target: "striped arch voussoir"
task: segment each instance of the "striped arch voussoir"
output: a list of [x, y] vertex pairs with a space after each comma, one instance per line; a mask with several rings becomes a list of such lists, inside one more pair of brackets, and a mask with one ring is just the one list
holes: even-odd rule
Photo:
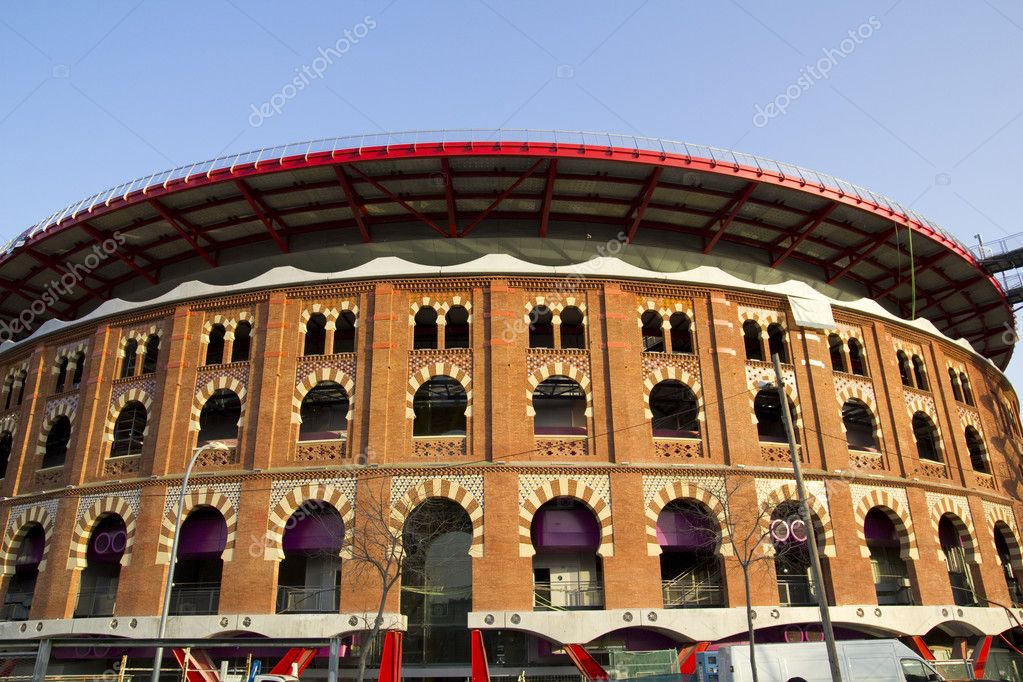
[[239, 427], [244, 418], [247, 404], [246, 396], [247, 391], [244, 385], [235, 378], [228, 376], [219, 376], [210, 381], [197, 392], [194, 397], [191, 415], [190, 430], [199, 431], [199, 421], [203, 406], [217, 390], [227, 389], [233, 392], [238, 396], [241, 406], [239, 421]]
[[15, 435], [18, 422], [17, 416], [14, 414], [10, 414], [0, 420], [0, 433], [6, 432], [11, 434], [13, 436]]
[[526, 395], [527, 399], [527, 408], [526, 413], [528, 417], [535, 417], [535, 411], [532, 404], [534, 390], [544, 381], [553, 376], [566, 376], [579, 384], [586, 396], [586, 405], [585, 416], [592, 417], [592, 391], [589, 377], [575, 366], [570, 364], [559, 362], [542, 366], [531, 374], [528, 378], [528, 383]]
[[46, 509], [41, 506], [35, 506], [23, 511], [10, 525], [4, 537], [2, 547], [0, 551], [0, 564], [3, 575], [10, 575], [14, 573], [15, 560], [22, 540], [33, 525], [38, 524], [42, 527], [45, 539], [42, 559], [38, 567], [40, 572], [45, 569], [54, 529], [54, 523]]
[[255, 315], [248, 311], [242, 310], [234, 313], [234, 317], [228, 317], [222, 314], [215, 314], [205, 322], [201, 338], [201, 342], [205, 344], [209, 342], [209, 335], [215, 325], [222, 325], [225, 330], [225, 339], [232, 339], [238, 324], [244, 321], [249, 323], [255, 329]]
[[[231, 502], [220, 492], [211, 488], [203, 487], [189, 491], [185, 496], [183, 508], [183, 520], [194, 510], [201, 507], [211, 507], [217, 509], [226, 521], [227, 531], [227, 537], [224, 551], [220, 557], [227, 562], [233, 558], [237, 527], [237, 512]], [[156, 563], [161, 564], [169, 563], [177, 514], [176, 505], [165, 513], [161, 528]]]
[[113, 441], [113, 433], [116, 421], [121, 412], [129, 402], [139, 402], [145, 407], [147, 419], [143, 434], [144, 436], [148, 435], [149, 429], [153, 414], [153, 400], [145, 390], [138, 388], [131, 388], [123, 393], [111, 404], [104, 430], [104, 441]]
[[[814, 495], [807, 493], [807, 502], [811, 511], [817, 518], [822, 527], [824, 546], [822, 555], [833, 558], [837, 556], [832, 519], [826, 506]], [[772, 509], [785, 502], [797, 502], [799, 498], [795, 483], [786, 483], [773, 491], [767, 498], [768, 508]]]
[[163, 332], [163, 328], [154, 324], [147, 327], [142, 327], [130, 329], [123, 332], [118, 345], [118, 357], [124, 357], [127, 344], [130, 340], [135, 340], [141, 347], [145, 344], [151, 336], [156, 336], [162, 339]]
[[548, 501], [561, 497], [573, 498], [585, 504], [596, 516], [600, 530], [600, 543], [596, 553], [602, 557], [610, 557], [614, 555], [613, 528], [610, 503], [600, 496], [589, 486], [579, 481], [565, 477], [560, 477], [546, 483], [532, 492], [526, 499], [520, 508], [519, 515], [519, 553], [521, 557], [532, 557], [535, 553], [531, 537], [531, 525], [536, 512]]
[[342, 544], [341, 556], [350, 557], [351, 546], [354, 530], [354, 509], [349, 499], [335, 486], [316, 483], [309, 483], [297, 487], [288, 492], [278, 503], [269, 516], [264, 557], [267, 560], [284, 560], [283, 535], [293, 515], [306, 508], [307, 503], [314, 501], [330, 505], [339, 513], [344, 525], [344, 536]]
[[915, 530], [909, 512], [900, 501], [884, 490], [873, 490], [858, 501], [854, 510], [854, 514], [857, 525], [857, 536], [860, 542], [860, 552], [863, 557], [868, 558], [870, 554], [865, 533], [865, 524], [867, 515], [871, 510], [876, 508], [885, 513], [894, 525], [900, 544], [900, 557], [905, 560], [914, 560], [919, 558], [919, 552], [915, 534]]
[[455, 295], [446, 300], [438, 300], [434, 299], [429, 296], [424, 296], [417, 300], [413, 300], [410, 304], [410, 310], [409, 325], [414, 327], [414, 319], [417, 313], [423, 308], [433, 308], [437, 313], [437, 324], [442, 325], [446, 323], [445, 317], [449, 310], [454, 307], [463, 307], [466, 311], [468, 315], [467, 322], [471, 324], [472, 320], [472, 305], [470, 300], [460, 295]]
[[660, 514], [667, 505], [676, 500], [692, 500], [700, 503], [708, 509], [717, 521], [719, 526], [718, 551], [722, 556], [732, 556], [733, 550], [729, 537], [727, 519], [724, 507], [720, 499], [705, 489], [694, 484], [680, 481], [676, 481], [667, 485], [657, 492], [648, 504], [645, 510], [646, 519], [647, 549], [650, 556], [660, 555], [662, 550], [657, 538], [657, 521]]
[[1023, 571], [1023, 554], [1021, 550], [1018, 529], [1012, 514], [1008, 509], [999, 506], [995, 506], [987, 511], [986, 518], [989, 530], [992, 534], [992, 540], [998, 531], [997, 524], [1004, 524], [1012, 537], [1006, 539], [1009, 552], [1009, 560], [1014, 572]]
[[[934, 535], [938, 537], [940, 520], [948, 514], [960, 535], [966, 535], [963, 544], [966, 551], [966, 557], [970, 562], [978, 565], [981, 564], [981, 557], [977, 544], [977, 537], [971, 514], [960, 500], [947, 496], [942, 496], [933, 505], [930, 518]], [[944, 554], [939, 547], [938, 553], [939, 559], [944, 560]]]
[[64, 416], [68, 418], [74, 429], [75, 415], [75, 409], [68, 404], [63, 402], [57, 404], [52, 411], [46, 418], [37, 441], [36, 454], [41, 454], [45, 452], [47, 438], [54, 423], [59, 417]]
[[450, 500], [459, 505], [468, 515], [472, 525], [472, 539], [468, 554], [473, 557], [482, 557], [484, 552], [484, 529], [483, 508], [478, 500], [467, 490], [457, 483], [444, 479], [430, 479], [420, 483], [411, 489], [391, 509], [391, 528], [399, 534], [406, 520], [418, 505], [431, 498], [442, 498]]
[[301, 424], [301, 409], [302, 403], [308, 393], [320, 382], [329, 381], [334, 382], [342, 386], [348, 397], [349, 408], [346, 419], [351, 420], [354, 410], [354, 381], [345, 373], [338, 369], [326, 367], [309, 374], [301, 380], [297, 386], [293, 397], [292, 418], [292, 423]]
[[704, 421], [704, 402], [701, 385], [698, 378], [692, 376], [684, 370], [678, 369], [673, 366], [659, 368], [647, 376], [644, 382], [644, 392], [645, 414], [648, 419], [652, 419], [653, 415], [650, 405], [650, 396], [653, 389], [657, 384], [667, 380], [677, 380], [689, 387], [696, 397], [699, 409], [698, 421]]
[[109, 496], [97, 501], [80, 516], [74, 530], [67, 567], [69, 570], [86, 568], [87, 562], [87, 549], [91, 534], [98, 521], [107, 515], [114, 514], [120, 517], [124, 523], [127, 537], [125, 549], [120, 562], [122, 566], [129, 566], [131, 559], [131, 551], [134, 543], [136, 527], [135, 515], [128, 503], [122, 498], [114, 496]]
[[414, 420], [415, 414], [413, 407], [414, 397], [419, 388], [428, 381], [436, 377], [445, 376], [455, 379], [465, 389], [467, 401], [465, 416], [470, 417], [472, 413], [472, 395], [471, 378], [467, 372], [453, 363], [435, 363], [421, 368], [411, 375], [407, 388], [406, 401], [406, 417]]
[[642, 327], [642, 316], [647, 312], [652, 311], [658, 314], [663, 320], [664, 328], [670, 329], [670, 318], [677, 313], [683, 313], [692, 323], [694, 315], [691, 303], [678, 301], [669, 302], [663, 301], [656, 301], [652, 299], [646, 299], [640, 301], [636, 308], [637, 314], [637, 326]]

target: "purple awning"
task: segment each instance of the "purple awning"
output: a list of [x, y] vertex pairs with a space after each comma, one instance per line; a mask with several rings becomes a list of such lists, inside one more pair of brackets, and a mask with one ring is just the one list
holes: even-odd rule
[[226, 546], [227, 528], [224, 518], [217, 510], [210, 508], [203, 508], [194, 512], [187, 518], [182, 526], [178, 550], [178, 558], [208, 558], [219, 556]]
[[596, 518], [589, 509], [582, 507], [563, 509], [555, 507], [545, 507], [538, 511], [533, 522], [533, 544], [536, 549], [595, 549], [599, 546], [600, 530]]
[[716, 542], [716, 536], [713, 522], [704, 514], [692, 509], [681, 509], [668, 507], [661, 512], [657, 520], [657, 535], [658, 543], [661, 547], [693, 551], [713, 549]]
[[900, 544], [897, 534], [895, 525], [885, 513], [878, 509], [872, 509], [867, 515], [864, 522], [864, 531], [865, 537], [869, 544], [881, 547], [898, 547]]
[[283, 536], [283, 549], [285, 553], [293, 553], [328, 552], [332, 554], [339, 553], [343, 544], [344, 536], [344, 524], [338, 513], [324, 513], [304, 514], [301, 510], [290, 518]]

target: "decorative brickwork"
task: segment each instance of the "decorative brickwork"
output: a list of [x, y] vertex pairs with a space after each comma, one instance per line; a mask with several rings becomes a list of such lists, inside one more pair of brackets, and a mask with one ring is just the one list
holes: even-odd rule
[[719, 495], [688, 481], [678, 480], [665, 485], [648, 500], [645, 512], [647, 521], [647, 547], [649, 555], [654, 556], [661, 554], [662, 550], [657, 538], [657, 521], [662, 510], [671, 502], [677, 500], [692, 500], [704, 505], [718, 524], [718, 536], [715, 551], [726, 556], [731, 556], [733, 551], [728, 538], [728, 526], [725, 508]]
[[63, 465], [37, 470], [33, 476], [33, 485], [38, 489], [51, 489], [60, 485], [64, 482], [65, 471]]
[[40, 456], [45, 452], [46, 441], [51, 427], [58, 418], [64, 416], [68, 418], [72, 425], [72, 429], [76, 428], [75, 419], [78, 403], [78, 394], [66, 394], [61, 397], [53, 399], [47, 402], [44, 411], [43, 424], [37, 441], [36, 454]]
[[465, 390], [467, 400], [465, 416], [470, 418], [472, 409], [472, 398], [471, 375], [460, 367], [449, 363], [439, 363], [432, 365], [424, 366], [414, 373], [409, 379], [406, 395], [406, 418], [415, 419], [415, 412], [413, 408], [414, 397], [420, 386], [435, 377], [442, 376], [451, 377], [460, 383]]
[[251, 325], [253, 338], [255, 336], [256, 326], [256, 319], [254, 313], [250, 310], [221, 310], [207, 313], [207, 317], [200, 340], [203, 345], [209, 344], [209, 335], [215, 325], [222, 325], [225, 330], [225, 340], [233, 340], [235, 332], [239, 323], [245, 321]]
[[[926, 492], [926, 499], [931, 511], [930, 516], [931, 525], [934, 537], [938, 537], [939, 522], [947, 515], [955, 527], [962, 541], [967, 560], [975, 564], [981, 564], [981, 555], [976, 544], [977, 536], [968, 503], [965, 497], [943, 494], [935, 492]], [[944, 562], [944, 554], [939, 547], [938, 558]]]
[[[1023, 555], [1021, 551], [1018, 527], [1011, 509], [1008, 505], [1004, 505], [984, 500], [983, 505], [987, 526], [993, 543], [998, 524], [1004, 524], [1006, 532], [1003, 536], [1009, 551], [1010, 564], [1015, 572], [1023, 570]], [[996, 555], [997, 559], [1001, 564], [1001, 558]]]
[[[195, 509], [201, 507], [211, 507], [217, 509], [225, 519], [227, 527], [227, 540], [221, 558], [226, 561], [233, 559], [237, 522], [238, 486], [234, 485], [234, 501], [215, 486], [190, 486], [184, 498], [183, 519], [187, 519], [188, 515]], [[159, 547], [156, 560], [158, 564], [169, 563], [177, 514], [177, 498], [180, 492], [180, 486], [168, 489], [164, 518], [160, 532]]]
[[38, 524], [42, 527], [44, 534], [44, 544], [41, 561], [38, 566], [40, 573], [46, 569], [47, 557], [51, 547], [56, 513], [57, 501], [53, 500], [45, 503], [37, 504], [19, 505], [12, 507], [7, 527], [0, 552], [0, 569], [5, 576], [14, 575], [15, 561], [22, 540], [34, 524]]
[[702, 441], [698, 439], [670, 439], [654, 438], [655, 453], [660, 458], [675, 460], [692, 460], [704, 458], [705, 454]]
[[341, 540], [342, 550], [341, 556], [350, 556], [350, 550], [354, 529], [354, 510], [352, 502], [342, 489], [329, 484], [305, 483], [295, 487], [281, 497], [269, 515], [264, 558], [268, 560], [281, 560], [285, 558], [283, 547], [283, 536], [293, 514], [299, 510], [306, 510], [306, 516], [311, 510], [305, 506], [311, 501], [328, 504], [338, 512], [344, 524], [344, 536]]
[[[448, 499], [461, 506], [468, 516], [472, 525], [472, 539], [469, 550], [469, 556], [482, 557], [484, 552], [484, 524], [482, 496], [477, 497], [465, 486], [452, 478], [427, 478], [395, 477], [392, 481], [392, 495], [391, 525], [395, 532], [400, 533], [405, 521], [418, 505], [430, 498], [441, 498]], [[478, 485], [482, 487], [481, 476]]]
[[409, 377], [413, 376], [425, 367], [435, 366], [439, 364], [444, 365], [456, 366], [462, 369], [470, 376], [472, 375], [472, 351], [468, 349], [420, 349], [409, 351]]
[[849, 450], [850, 469], [859, 472], [873, 472], [884, 471], [885, 467], [883, 457], [880, 453], [876, 453], [858, 450]]
[[860, 541], [860, 554], [865, 558], [870, 556], [865, 533], [866, 516], [873, 509], [879, 509], [893, 522], [900, 544], [900, 558], [905, 559], [918, 559], [919, 555], [913, 523], [908, 507], [904, 490], [877, 488], [872, 489], [865, 486], [855, 485], [850, 487], [853, 498], [854, 515], [857, 526], [857, 536]]
[[[244, 420], [247, 404], [247, 378], [244, 382], [235, 376], [238, 372], [219, 374], [204, 383], [199, 382], [199, 388], [196, 393], [193, 402], [191, 415], [190, 430], [199, 431], [199, 421], [203, 406], [217, 390], [226, 389], [236, 394], [241, 404], [241, 410], [238, 424], [240, 428]], [[244, 373], [246, 377], [248, 372], [248, 366], [245, 362]]]
[[[821, 526], [822, 532], [822, 555], [832, 558], [836, 556], [836, 550], [833, 526], [822, 482], [806, 481], [807, 504]], [[767, 481], [771, 479], [758, 479], [758, 497], [763, 485], [770, 487], [770, 491], [760, 500], [767, 510], [772, 510], [784, 502], [798, 501], [798, 495], [794, 481]], [[817, 495], [813, 489], [817, 487]]]
[[422, 438], [413, 438], [412, 456], [417, 459], [421, 459], [441, 461], [451, 461], [463, 459], [467, 456], [467, 445], [465, 437], [424, 437]]
[[[610, 495], [604, 497], [577, 477], [559, 476], [550, 478], [526, 496], [520, 508], [519, 523], [519, 552], [521, 557], [532, 557], [535, 553], [531, 538], [531, 524], [536, 511], [547, 502], [559, 497], [571, 497], [585, 504], [596, 516], [600, 529], [600, 543], [596, 553], [603, 557], [613, 556], [614, 550]], [[520, 498], [524, 479], [520, 475]]]
[[307, 325], [311, 317], [315, 314], [323, 314], [327, 323], [327, 328], [336, 328], [336, 323], [342, 313], [349, 312], [355, 316], [355, 326], [358, 326], [358, 318], [359, 308], [352, 300], [345, 299], [325, 304], [317, 302], [311, 304], [302, 311], [300, 322], [300, 332], [304, 334], [307, 330]]
[[150, 337], [154, 335], [162, 339], [163, 335], [163, 329], [162, 324], [156, 323], [147, 323], [122, 329], [118, 345], [117, 358], [124, 358], [127, 344], [131, 340], [135, 340], [140, 348], [141, 354], [144, 354], [144, 347]]
[[586, 397], [586, 405], [585, 416], [592, 417], [592, 393], [589, 376], [581, 371], [577, 365], [560, 362], [554, 362], [541, 366], [530, 374], [527, 380], [528, 385], [526, 390], [527, 404], [526, 413], [528, 417], [535, 417], [535, 412], [533, 405], [533, 393], [539, 384], [553, 376], [565, 376], [575, 381], [583, 391]]
[[[528, 348], [527, 353], [527, 371], [531, 376], [543, 371], [545, 367], [560, 366], [564, 368], [571, 368], [578, 375], [590, 376], [590, 361], [588, 352], [584, 350], [560, 349]], [[570, 376], [566, 370], [563, 375]]]
[[104, 465], [104, 477], [113, 478], [134, 477], [140, 473], [141, 459], [141, 455], [130, 456], [111, 458], [107, 459]]
[[571, 460], [589, 457], [591, 453], [590, 443], [587, 437], [549, 437], [545, 438], [537, 438], [535, 454], [540, 458], [563, 458]]
[[644, 351], [642, 355], [642, 366], [644, 375], [648, 376], [657, 372], [665, 373], [672, 370], [678, 375], [684, 374], [690, 376], [694, 382], [698, 382], [701, 376], [698, 356], [690, 354], [653, 352]]
[[326, 440], [324, 441], [314, 441], [298, 442], [295, 451], [295, 461], [300, 464], [339, 464], [350, 459], [346, 440]]
[[315, 371], [311, 372], [300, 380], [296, 386], [295, 394], [292, 401], [292, 411], [291, 422], [297, 424], [301, 424], [301, 406], [306, 395], [321, 381], [329, 381], [340, 385], [347, 395], [349, 408], [346, 414], [346, 420], [351, 421], [354, 411], [354, 395], [355, 385], [353, 379], [340, 370], [335, 368], [323, 367]]
[[674, 365], [655, 370], [645, 377], [643, 391], [645, 407], [644, 414], [649, 419], [653, 419], [653, 414], [650, 408], [650, 396], [654, 387], [661, 382], [667, 380], [677, 380], [689, 387], [696, 397], [699, 410], [697, 418], [702, 423], [705, 419], [703, 393], [698, 374], [691, 374], [684, 370], [678, 370]]
[[67, 566], [68, 570], [85, 568], [87, 564], [87, 553], [90, 536], [97, 523], [104, 517], [111, 514], [118, 515], [125, 524], [126, 540], [124, 552], [120, 561], [122, 567], [130, 564], [136, 529], [137, 499], [138, 492], [135, 493], [136, 501], [134, 507], [127, 500], [113, 495], [105, 496], [89, 504], [89, 498], [83, 498], [79, 504], [79, 517], [72, 536], [70, 554]]
[[[113, 442], [116, 421], [121, 412], [129, 402], [139, 402], [145, 407], [147, 420], [143, 432], [143, 439], [149, 434], [149, 427], [153, 420], [153, 412], [154, 402], [152, 397], [153, 393], [140, 386], [127, 388], [123, 391], [119, 391], [117, 397], [112, 399], [104, 430], [104, 441]], [[155, 386], [149, 390], [155, 392]], [[153, 382], [143, 382], [151, 384]]]

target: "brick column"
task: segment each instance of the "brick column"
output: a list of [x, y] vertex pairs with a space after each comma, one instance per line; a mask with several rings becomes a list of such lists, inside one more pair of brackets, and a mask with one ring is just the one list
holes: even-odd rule
[[[796, 368], [797, 381], [800, 385], [800, 410], [803, 416], [807, 444], [814, 443], [820, 451], [808, 461], [826, 471], [846, 470], [849, 463], [848, 443], [843, 441], [844, 432], [840, 404], [836, 398], [828, 400], [836, 394], [834, 375], [829, 363], [827, 337], [814, 330], [804, 330], [796, 335], [799, 339], [800, 364]], [[809, 396], [809, 400], [803, 401], [803, 395]]]
[[[522, 302], [524, 294], [521, 290], [510, 288], [505, 280], [492, 280], [489, 289], [489, 306], [485, 314], [488, 333], [486, 342], [489, 382], [489, 424], [491, 443], [491, 458], [500, 460], [511, 454], [527, 449], [524, 445], [534, 443], [532, 420], [526, 417], [526, 403], [527, 375], [525, 349], [528, 345], [528, 325], [524, 322]], [[477, 428], [486, 428], [485, 416], [474, 410]], [[480, 387], [475, 387], [474, 394], [478, 394]]]
[[914, 562], [916, 582], [914, 586], [915, 594], [915, 603], [929, 605], [954, 604], [946, 563], [941, 554], [941, 549], [937, 533], [932, 527], [929, 508], [926, 499], [924, 489], [913, 486], [906, 489], [911, 514], [916, 530], [915, 535], [919, 549], [920, 559]]
[[[787, 314], [784, 321], [791, 364], [796, 383], [796, 404], [803, 428], [793, 425], [800, 447], [801, 460], [807, 469], [824, 469], [823, 458], [824, 441], [829, 439], [817, 416], [824, 415], [825, 419], [837, 411], [834, 402], [826, 402], [826, 396], [834, 392], [830, 374], [825, 367], [808, 364], [809, 362], [820, 363], [820, 337], [813, 331], [803, 332], [798, 328], [791, 314]], [[828, 434], [842, 437], [842, 432], [840, 428]], [[816, 375], [811, 379], [811, 372]]]
[[923, 350], [930, 382], [930, 391], [933, 396], [944, 448], [943, 456], [949, 471], [950, 478], [954, 484], [965, 486], [973, 482], [972, 467], [965, 441], [965, 431], [955, 407], [955, 403], [948, 377], [945, 357], [936, 343], [928, 343]]
[[825, 560], [827, 564], [826, 577], [835, 605], [876, 604], [877, 601], [869, 556], [865, 556], [866, 548], [858, 539], [859, 525], [855, 517], [853, 503], [849, 486], [844, 481], [832, 479], [826, 481], [829, 512], [831, 516], [837, 558]]
[[[19, 408], [18, 425], [2, 489], [2, 494], [11, 496], [18, 495], [26, 489], [31, 490], [33, 476], [41, 460], [35, 455], [42, 425], [43, 408], [45, 403], [40, 393], [40, 383], [44, 376], [47, 363], [52, 361], [52, 354], [45, 354], [43, 345], [36, 345], [27, 361], [26, 384], [22, 403]], [[13, 389], [12, 407], [16, 405], [19, 388], [15, 385]]]
[[301, 301], [288, 300], [284, 294], [275, 294], [258, 306], [257, 319], [266, 321], [260, 325], [264, 333], [258, 334], [252, 349], [245, 421], [247, 431], [245, 453], [241, 460], [247, 469], [262, 469], [291, 466], [294, 447], [292, 420], [292, 399], [295, 391], [294, 380], [297, 365], [298, 337], [297, 330], [301, 312]]
[[30, 614], [31, 619], [71, 618], [77, 602], [81, 571], [68, 569], [67, 561], [78, 509], [78, 498], [67, 497], [60, 500], [54, 523], [54, 527], [46, 555], [46, 569], [39, 574], [34, 593]]
[[[709, 303], [710, 343], [706, 351], [700, 350], [706, 415], [709, 431], [713, 434], [717, 424], [721, 424], [724, 463], [730, 465], [743, 464], [759, 466], [763, 464], [761, 457], [756, 426], [753, 421], [752, 404], [753, 395], [747, 386], [743, 340], [735, 305], [726, 299], [722, 292], [712, 292]], [[709, 365], [703, 361], [708, 353], [715, 361]]]
[[186, 304], [175, 308], [173, 317], [165, 334], [165, 342], [161, 351], [165, 358], [165, 371], [156, 378], [157, 395], [160, 405], [155, 422], [150, 427], [152, 434], [154, 425], [159, 436], [158, 447], [148, 455], [145, 451], [140, 469], [142, 474], [165, 475], [172, 472], [183, 472], [195, 444], [193, 435], [190, 431], [191, 414], [196, 388], [197, 364], [203, 356], [200, 341], [202, 333], [203, 322], [201, 313], [193, 314]]
[[408, 307], [404, 292], [397, 290], [389, 283], [376, 284], [372, 299], [372, 322], [369, 349], [369, 367], [360, 382], [364, 387], [362, 404], [373, 427], [367, 434], [367, 449], [372, 452], [371, 461], [403, 460], [410, 447], [405, 437], [412, 432], [407, 426], [405, 395], [406, 394], [409, 344]]
[[491, 349], [488, 342], [492, 331], [487, 322], [487, 312], [490, 308], [489, 292], [476, 286], [471, 293], [471, 314], [469, 347], [472, 355], [472, 412], [470, 420], [471, 430], [467, 451], [471, 460], [490, 460], [492, 456], [492, 440], [490, 424], [491, 398], [491, 380], [489, 372]]
[[267, 519], [271, 494], [269, 480], [252, 479], [242, 482], [234, 551], [232, 559], [223, 563], [219, 612], [224, 614], [245, 613], [270, 614], [275, 613], [278, 561], [265, 559]]
[[[730, 476], [726, 481], [731, 524], [734, 535], [734, 555], [725, 557], [723, 562], [727, 592], [727, 606], [745, 608], [746, 598], [742, 568], [739, 564], [739, 558], [751, 559], [749, 571], [751, 602], [753, 606], [778, 605], [779, 599], [775, 567], [772, 555], [764, 552], [763, 541], [759, 541], [762, 531], [751, 531], [751, 524], [759, 524], [765, 519], [759, 508], [754, 479], [750, 477]], [[731, 543], [727, 543], [727, 549], [732, 550]]]
[[140, 499], [140, 505], [130, 563], [121, 569], [115, 608], [115, 616], [140, 615], [158, 615], [162, 609], [163, 590], [169, 564], [158, 564], [156, 560], [164, 514], [166, 488], [144, 487]]
[[612, 507], [614, 556], [603, 558], [603, 571], [606, 608], [659, 608], [663, 606], [663, 599], [660, 587], [660, 560], [658, 556], [649, 556], [647, 548], [647, 521], [643, 502], [644, 496], [642, 476], [638, 473], [616, 472], [610, 475]]
[[888, 455], [886, 464], [894, 475], [905, 477], [916, 470], [917, 452], [909, 414], [906, 405], [895, 351], [892, 340], [882, 323], [877, 322], [872, 325], [873, 334], [863, 341], [870, 346], [865, 352], [875, 357], [873, 379], [878, 410], [877, 414], [882, 430], [883, 450]]
[[506, 471], [490, 471], [485, 474], [484, 530], [484, 556], [473, 560], [473, 611], [502, 610], [532, 611], [533, 607], [533, 592], [532, 561], [530, 557], [521, 557], [519, 549], [519, 526], [518, 473]]
[[602, 355], [607, 366], [604, 372], [594, 367], [592, 380], [593, 386], [600, 385], [600, 393], [609, 396], [607, 421], [609, 436], [605, 441], [610, 443], [615, 462], [650, 461], [654, 459], [651, 427], [644, 410], [644, 379], [638, 327], [636, 323], [635, 296], [622, 291], [620, 287], [609, 284], [604, 286], [602, 300], [595, 296], [591, 297], [602, 309], [599, 318], [591, 317], [590, 328], [601, 327], [602, 346], [591, 344], [591, 357]]
[[968, 495], [968, 501], [976, 535], [975, 541], [979, 551], [981, 562], [979, 566], [974, 567], [975, 587], [979, 597], [985, 598], [978, 600], [981, 606], [986, 606], [984, 599], [990, 599], [993, 603], [1011, 606], [1011, 600], [995, 545], [994, 530], [988, 523], [981, 498], [975, 495]]
[[72, 441], [69, 445], [68, 470], [67, 484], [80, 485], [87, 480], [93, 480], [102, 476], [103, 460], [108, 448], [104, 440], [104, 430], [110, 407], [111, 383], [117, 365], [117, 334], [112, 332], [106, 325], [102, 325], [94, 331], [91, 343], [91, 353], [86, 361], [85, 373], [80, 389], [75, 428], [72, 433]]

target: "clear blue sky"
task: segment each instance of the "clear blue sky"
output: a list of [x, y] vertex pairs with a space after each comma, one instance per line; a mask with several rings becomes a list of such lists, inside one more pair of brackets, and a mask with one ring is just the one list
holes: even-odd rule
[[[952, 1], [892, 0], [877, 3], [627, 0], [612, 2], [499, 2], [495, 0], [295, 3], [212, 0], [173, 3], [144, 0], [128, 2], [7, 4], [0, 16], [0, 146], [5, 154], [0, 169], [0, 236], [5, 240], [64, 204], [132, 177], [226, 153], [318, 137], [388, 130], [472, 127], [520, 127], [610, 130], [730, 147], [817, 168], [890, 195], [937, 220], [969, 243], [978, 232], [988, 241], [1022, 230], [1016, 212], [1015, 170], [1023, 156], [1023, 7], [1008, 0]], [[346, 52], [259, 126], [253, 112], [347, 33], [353, 37]], [[754, 114], [792, 86], [800, 91], [782, 114], [754, 125]], [[805, 74], [830, 48], [834, 63], [826, 79]], [[1023, 357], [1009, 371], [1017, 386], [1023, 386]], [[844, 43], [850, 30], [870, 37]]]

